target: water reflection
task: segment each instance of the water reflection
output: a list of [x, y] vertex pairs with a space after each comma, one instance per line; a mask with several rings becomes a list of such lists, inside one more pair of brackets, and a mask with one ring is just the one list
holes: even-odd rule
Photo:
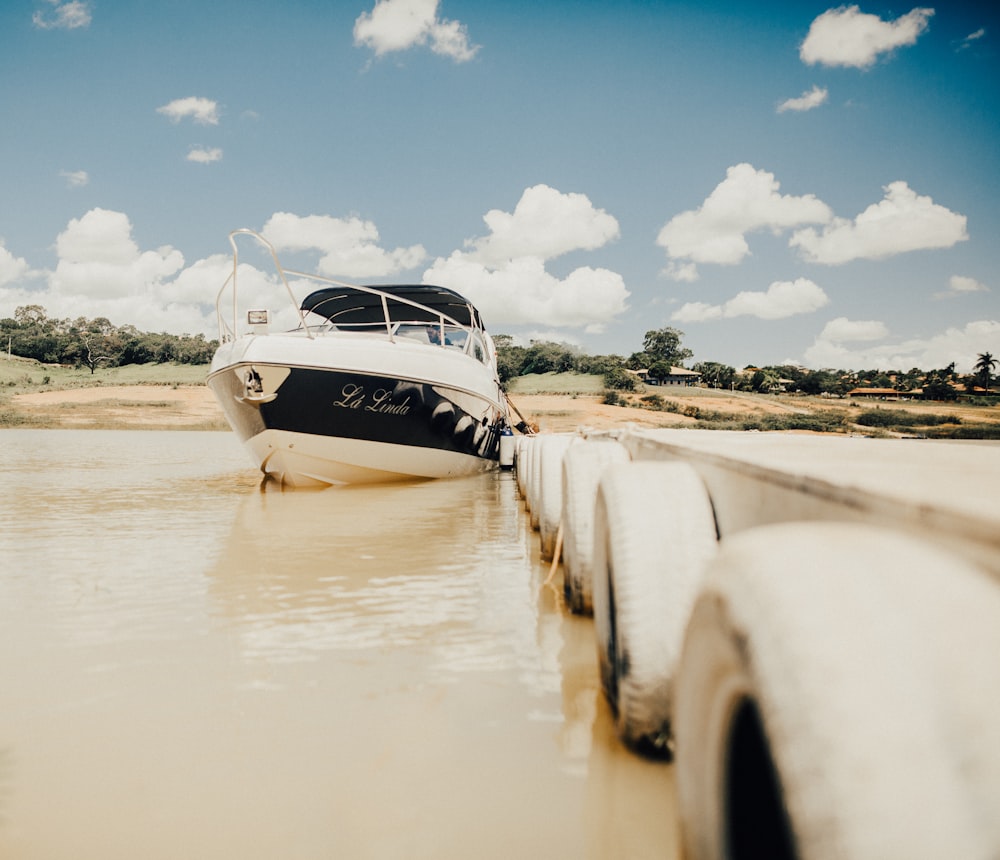
[[107, 860], [188, 856], [257, 858], [358, 857], [663, 857], [676, 846], [670, 768], [640, 761], [619, 748], [598, 687], [590, 621], [566, 614], [558, 590], [541, 587], [549, 569], [538, 562], [538, 535], [529, 529], [509, 475], [315, 492], [258, 492], [259, 477], [229, 434], [68, 431], [2, 431], [0, 435], [0, 678], [0, 857], [36, 858], [87, 855]]
[[558, 686], [558, 668], [538, 641], [546, 620], [539, 614], [530, 579], [511, 575], [513, 570], [530, 566], [523, 524], [509, 475], [494, 475], [381, 487], [343, 487], [320, 492], [266, 492], [243, 499], [224, 549], [210, 572], [210, 592], [220, 612], [236, 623], [245, 658], [273, 662], [312, 660], [321, 652], [405, 649], [425, 652], [436, 681], [467, 671], [518, 670], [522, 681], [534, 689], [552, 691]]

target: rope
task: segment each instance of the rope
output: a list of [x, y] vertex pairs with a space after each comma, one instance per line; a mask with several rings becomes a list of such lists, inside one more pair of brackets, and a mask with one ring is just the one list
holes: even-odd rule
[[521, 423], [515, 427], [524, 435], [534, 435], [534, 432], [523, 415], [510, 398], [505, 391], [504, 396], [507, 403], [513, 410], [521, 420]]
[[556, 541], [552, 562], [549, 573], [543, 585], [548, 585], [552, 580], [558, 567], [561, 557], [563, 541], [563, 525], [561, 521], [557, 530]]

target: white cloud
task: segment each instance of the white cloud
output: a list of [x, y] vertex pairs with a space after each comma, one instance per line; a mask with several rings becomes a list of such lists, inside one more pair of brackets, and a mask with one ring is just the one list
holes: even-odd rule
[[[772, 173], [756, 169], [747, 162], [728, 168], [726, 179], [721, 182], [698, 209], [684, 212], [671, 219], [661, 230], [656, 243], [665, 248], [669, 257], [675, 260], [685, 259], [695, 263], [738, 264], [751, 252], [744, 234], [757, 230], [768, 229], [775, 233], [807, 223], [827, 223], [833, 215], [828, 206], [813, 195], [797, 196], [779, 194], [780, 185]], [[690, 269], [681, 268], [686, 280], [692, 280]]]
[[575, 250], [594, 250], [619, 237], [618, 221], [581, 194], [560, 192], [542, 184], [526, 189], [512, 213], [492, 209], [483, 217], [491, 233], [464, 243], [467, 250], [456, 250], [447, 258], [437, 258], [423, 276], [424, 281], [454, 288], [476, 304], [493, 327], [498, 323], [577, 327], [596, 333], [627, 307], [628, 291], [620, 274], [603, 268], [579, 267], [561, 280], [546, 272], [545, 262]]
[[954, 275], [950, 277], [947, 290], [935, 293], [934, 298], [950, 298], [977, 292], [987, 292], [991, 289], [974, 278], [964, 276]]
[[[139, 330], [215, 335], [214, 308], [215, 297], [228, 272], [222, 268], [202, 294], [175, 294], [171, 278], [183, 269], [184, 261], [180, 252], [168, 247], [142, 252], [131, 235], [132, 227], [125, 213], [93, 208], [79, 219], [72, 219], [56, 239], [56, 250], [59, 258], [56, 270], [46, 272], [26, 271], [22, 260], [16, 266], [22, 285], [26, 278], [44, 277], [47, 281], [42, 288], [4, 287], [0, 276], [0, 308], [13, 308], [26, 304], [40, 304], [52, 318], [106, 317], [116, 325], [134, 324]], [[0, 248], [0, 271], [3, 267], [4, 254]]]
[[699, 280], [699, 273], [696, 265], [690, 262], [681, 264], [671, 260], [662, 271], [662, 274], [674, 281], [692, 283]]
[[14, 256], [11, 252], [6, 249], [2, 240], [0, 240], [0, 288], [23, 278], [29, 274], [30, 267], [25, 259]]
[[357, 46], [368, 46], [378, 56], [419, 46], [429, 45], [434, 53], [451, 58], [458, 62], [470, 61], [479, 50], [479, 46], [470, 43], [465, 26], [457, 21], [438, 19], [438, 0], [378, 0], [370, 13], [363, 13], [356, 19], [354, 27], [354, 41]]
[[109, 299], [143, 295], [149, 290], [180, 271], [184, 263], [182, 253], [170, 247], [141, 252], [131, 235], [132, 225], [124, 213], [95, 208], [79, 219], [72, 219], [65, 230], [57, 237], [56, 248], [59, 259], [56, 270], [50, 277], [50, 289], [53, 293], [85, 299]]
[[804, 63], [863, 68], [869, 68], [880, 56], [897, 48], [914, 44], [927, 27], [934, 10], [930, 8], [917, 8], [893, 21], [883, 21], [878, 16], [861, 12], [857, 5], [829, 9], [814, 20], [800, 48], [800, 58]]
[[766, 291], [743, 291], [721, 305], [712, 305], [701, 302], [687, 303], [672, 314], [671, 320], [679, 322], [698, 322], [743, 316], [751, 316], [766, 320], [775, 320], [816, 311], [829, 303], [829, 298], [819, 286], [806, 278], [799, 278], [792, 282], [773, 282]]
[[800, 97], [788, 99], [777, 106], [777, 113], [782, 113], [790, 110], [792, 111], [801, 112], [810, 110], [820, 106], [826, 102], [828, 98], [828, 89], [814, 85], [811, 90], [804, 92]]
[[189, 116], [195, 123], [210, 125], [217, 125], [219, 121], [217, 102], [208, 98], [191, 96], [174, 100], [156, 109], [158, 113], [167, 116], [172, 122], [176, 123]]
[[974, 292], [989, 291], [989, 287], [972, 278], [958, 275], [953, 275], [949, 280], [949, 287], [952, 291], [964, 293], [969, 292]]
[[426, 259], [426, 252], [422, 245], [386, 250], [378, 246], [379, 233], [374, 223], [355, 217], [343, 219], [325, 215], [313, 215], [302, 217], [286, 212], [277, 212], [272, 215], [261, 231], [265, 238], [273, 244], [278, 251], [286, 250], [291, 251], [318, 250], [322, 254], [317, 269], [320, 274], [355, 278], [386, 276], [418, 266]]
[[525, 189], [512, 214], [493, 208], [482, 218], [491, 231], [487, 236], [467, 242], [467, 246], [473, 248], [466, 255], [469, 259], [487, 265], [496, 265], [514, 257], [533, 256], [548, 260], [576, 250], [594, 250], [617, 238], [620, 232], [617, 220], [602, 209], [596, 209], [585, 195], [577, 193], [562, 193], [544, 184]]
[[884, 323], [874, 320], [850, 320], [845, 317], [839, 317], [827, 323], [820, 335], [820, 339], [836, 343], [882, 340], [890, 333]]
[[500, 324], [546, 324], [552, 326], [578, 327], [594, 333], [602, 331], [606, 323], [625, 310], [628, 293], [621, 275], [606, 269], [578, 268], [561, 280], [548, 273], [542, 260], [536, 257], [521, 257], [508, 261], [496, 268], [489, 268], [456, 251], [447, 259], [438, 258], [423, 276], [423, 281], [449, 287], [465, 296], [477, 306], [493, 330]]
[[915, 338], [898, 343], [872, 345], [854, 349], [820, 335], [805, 353], [805, 361], [809, 367], [834, 367], [847, 369], [876, 368], [884, 370], [907, 370], [913, 366], [927, 370], [946, 367], [953, 362], [960, 373], [970, 373], [979, 353], [986, 351], [1000, 339], [1000, 320], [981, 320], [968, 323], [962, 328], [953, 327], [926, 338]]
[[90, 4], [81, 0], [73, 0], [61, 4], [58, 0], [46, 0], [46, 4], [52, 8], [48, 10], [40, 10], [35, 12], [32, 19], [35, 26], [40, 29], [75, 29], [89, 26], [92, 20]]
[[811, 227], [795, 232], [790, 241], [790, 246], [800, 248], [803, 257], [812, 262], [834, 265], [858, 259], [880, 259], [909, 251], [950, 247], [968, 238], [966, 231], [966, 217], [934, 203], [929, 196], [919, 196], [903, 181], [896, 181], [885, 187], [883, 200], [868, 207], [853, 222], [838, 217], [820, 233]]
[[219, 148], [209, 148], [197, 146], [191, 149], [185, 159], [197, 163], [207, 164], [221, 161], [223, 157], [223, 151]]
[[87, 172], [82, 170], [76, 171], [65, 171], [60, 171], [60, 176], [66, 179], [68, 187], [81, 187], [86, 186], [89, 182], [89, 176]]
[[986, 34], [985, 28], [981, 28], [962, 39], [958, 47], [958, 50], [964, 50], [969, 48], [977, 41], [983, 38]]

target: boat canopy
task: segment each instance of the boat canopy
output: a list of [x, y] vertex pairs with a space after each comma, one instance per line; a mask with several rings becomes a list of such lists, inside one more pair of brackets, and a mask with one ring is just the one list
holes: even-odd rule
[[[337, 286], [324, 287], [308, 295], [302, 303], [300, 310], [320, 315], [336, 325], [353, 326], [371, 324], [384, 324], [386, 320], [382, 302], [385, 297], [391, 321], [439, 323], [442, 315], [466, 327], [483, 328], [482, 321], [475, 307], [459, 294], [447, 288], [430, 285], [366, 285], [359, 289]], [[393, 301], [394, 297], [403, 301]]]

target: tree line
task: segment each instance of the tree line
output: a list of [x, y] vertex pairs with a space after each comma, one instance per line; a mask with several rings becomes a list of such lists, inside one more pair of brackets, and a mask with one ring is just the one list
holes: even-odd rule
[[93, 373], [98, 366], [107, 367], [135, 364], [174, 362], [184, 364], [208, 364], [219, 344], [214, 340], [206, 340], [203, 335], [178, 335], [142, 332], [132, 325], [116, 326], [104, 317], [95, 318], [59, 319], [49, 317], [44, 308], [38, 305], [16, 307], [13, 318], [0, 318], [0, 349], [14, 355], [37, 360], [44, 363], [85, 366]]
[[[156, 363], [208, 364], [219, 344], [199, 335], [179, 335], [142, 332], [132, 325], [116, 326], [105, 318], [52, 319], [39, 304], [17, 307], [13, 318], [0, 319], [0, 348], [16, 355], [48, 363], [89, 367], [92, 374], [98, 366]], [[916, 367], [906, 370], [809, 370], [794, 365], [748, 366], [742, 369], [714, 361], [697, 362], [689, 368], [701, 374], [701, 383], [713, 388], [764, 393], [783, 391], [820, 395], [842, 396], [854, 388], [884, 388], [903, 393], [920, 388], [926, 398], [939, 400], [954, 399], [961, 392], [988, 392], [998, 361], [988, 352], [980, 353], [972, 374], [957, 374], [954, 363], [928, 372]], [[634, 371], [644, 369], [651, 378], [666, 378], [673, 367], [684, 367], [694, 354], [682, 345], [683, 332], [671, 327], [646, 331], [641, 349], [629, 355], [589, 355], [568, 344], [535, 339], [527, 346], [517, 345], [511, 335], [495, 335], [500, 379], [505, 383], [518, 376], [555, 372], [571, 372], [603, 376], [606, 387], [613, 390], [634, 390], [639, 381]]]
[[[925, 398], [936, 400], [956, 399], [960, 393], [987, 393], [999, 361], [988, 352], [979, 355], [972, 374], [957, 373], [954, 364], [928, 371], [915, 367], [905, 371], [873, 369], [849, 370], [833, 369], [811, 370], [794, 365], [747, 366], [741, 369], [714, 361], [695, 362], [690, 369], [701, 374], [701, 383], [712, 388], [761, 393], [780, 391], [840, 397], [857, 388], [889, 389], [903, 394], [920, 388]], [[506, 382], [515, 377], [535, 373], [575, 371], [579, 373], [603, 375], [606, 387], [615, 390], [633, 390], [639, 382], [634, 370], [645, 369], [649, 377], [662, 379], [669, 375], [671, 367], [684, 367], [693, 354], [681, 345], [684, 332], [668, 327], [646, 332], [642, 349], [626, 357], [615, 355], [589, 356], [569, 344], [533, 340], [528, 347], [515, 345], [510, 335], [496, 336], [501, 381]]]

